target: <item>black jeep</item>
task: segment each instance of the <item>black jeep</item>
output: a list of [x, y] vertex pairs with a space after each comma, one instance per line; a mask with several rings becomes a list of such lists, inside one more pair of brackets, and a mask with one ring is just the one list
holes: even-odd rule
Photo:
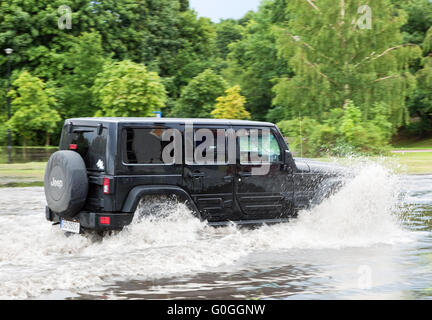
[[79, 118], [65, 120], [60, 143], [60, 150], [52, 155], [47, 164], [44, 183], [47, 203], [46, 219], [60, 225], [64, 231], [78, 233], [84, 230], [94, 230], [98, 231], [119, 230], [131, 223], [139, 203], [144, 200], [144, 214], [151, 214], [155, 204], [146, 206], [147, 197], [163, 199], [173, 197], [178, 201], [185, 202], [197, 217], [215, 226], [231, 223], [242, 224], [264, 224], [284, 222], [295, 216], [299, 210], [321, 201], [341, 185], [340, 172], [327, 164], [301, 159], [294, 159], [279, 129], [272, 123], [230, 120], [139, 118]]

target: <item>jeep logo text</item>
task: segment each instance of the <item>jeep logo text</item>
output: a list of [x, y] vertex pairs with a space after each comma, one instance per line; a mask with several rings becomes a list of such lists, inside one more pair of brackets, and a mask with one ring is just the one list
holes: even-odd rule
[[50, 182], [51, 187], [56, 187], [61, 189], [63, 186], [63, 181], [61, 180], [56, 180], [53, 176], [51, 183]]

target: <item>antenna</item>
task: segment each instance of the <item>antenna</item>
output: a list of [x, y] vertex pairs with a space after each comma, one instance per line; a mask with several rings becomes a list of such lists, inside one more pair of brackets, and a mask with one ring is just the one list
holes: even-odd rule
[[303, 158], [303, 144], [302, 129], [302, 121], [300, 111], [299, 113], [300, 129], [300, 136], [301, 142], [300, 140], [301, 148], [301, 158]]

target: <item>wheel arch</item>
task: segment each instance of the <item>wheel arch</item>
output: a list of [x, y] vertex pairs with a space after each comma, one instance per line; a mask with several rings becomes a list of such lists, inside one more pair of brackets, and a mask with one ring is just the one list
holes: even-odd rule
[[174, 195], [178, 196], [181, 200], [187, 203], [193, 212], [198, 218], [202, 219], [200, 212], [192, 199], [188, 193], [183, 189], [181, 187], [173, 186], [156, 185], [150, 186], [146, 185], [144, 186], [137, 186], [132, 189], [129, 193], [123, 205], [122, 211], [125, 212], [133, 213], [135, 212], [140, 201], [144, 196], [151, 195]]

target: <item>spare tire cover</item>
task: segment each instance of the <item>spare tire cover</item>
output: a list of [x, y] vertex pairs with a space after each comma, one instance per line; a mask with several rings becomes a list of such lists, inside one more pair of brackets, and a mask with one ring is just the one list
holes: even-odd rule
[[84, 161], [80, 155], [73, 151], [59, 151], [52, 154], [47, 164], [44, 179], [44, 186], [45, 194], [48, 206], [52, 211], [63, 217], [73, 217], [83, 208], [88, 194], [88, 183], [87, 170]]

